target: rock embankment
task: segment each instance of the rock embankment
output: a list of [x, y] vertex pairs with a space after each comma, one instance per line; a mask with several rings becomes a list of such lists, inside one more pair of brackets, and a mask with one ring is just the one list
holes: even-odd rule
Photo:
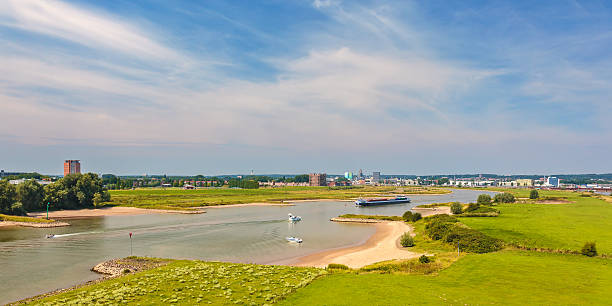
[[129, 258], [115, 259], [103, 262], [94, 266], [91, 270], [98, 273], [108, 275], [106, 276], [114, 277], [129, 273], [141, 271], [151, 269], [157, 267], [162, 266], [170, 262], [166, 260], [161, 260], [148, 258], [132, 257], [127, 257]]
[[392, 221], [385, 220], [369, 219], [353, 218], [349, 218], [335, 217], [336, 218], [331, 218], [330, 221], [337, 222], [342, 222], [361, 223], [379, 223], [394, 222]]

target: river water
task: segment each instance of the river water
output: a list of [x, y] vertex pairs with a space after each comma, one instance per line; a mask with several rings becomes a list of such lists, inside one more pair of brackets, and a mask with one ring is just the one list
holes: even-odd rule
[[[298, 203], [294, 206], [261, 206], [208, 208], [204, 214], [192, 215], [170, 214], [126, 216], [114, 216], [69, 220], [72, 226], [48, 229], [9, 227], [0, 228], [0, 304], [6, 303], [53, 290], [68, 287], [86, 281], [96, 279], [99, 275], [89, 270], [96, 264], [109, 259], [132, 255], [182, 259], [196, 259], [267, 264], [291, 261], [296, 258], [324, 250], [355, 245], [365, 242], [374, 232], [374, 228], [365, 224], [348, 224], [329, 222], [330, 218], [346, 213], [390, 215], [399, 215], [415, 206], [427, 203], [456, 201], [465, 202], [475, 201], [479, 194], [491, 192], [468, 190], [455, 190], [449, 195], [411, 195], [412, 203], [372, 207], [355, 207], [352, 202], [312, 202]], [[301, 237], [305, 241], [299, 245], [285, 242], [287, 236]], [[303, 221], [295, 223], [286, 222], [288, 213], [301, 216]], [[45, 234], [56, 234], [55, 238], [46, 239]], [[134, 234], [130, 245], [129, 232]]]

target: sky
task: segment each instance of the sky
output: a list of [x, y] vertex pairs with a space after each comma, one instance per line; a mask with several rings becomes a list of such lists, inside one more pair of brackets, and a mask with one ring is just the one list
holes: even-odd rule
[[101, 173], [191, 175], [289, 173], [358, 171], [406, 174], [498, 173], [508, 174], [612, 173], [612, 4], [607, 1], [378, 1], [304, 0], [212, 1], [112, 0], [105, 1], [7, 0], [0, 2], [0, 170], [61, 174], [63, 159], [80, 159], [83, 171]]

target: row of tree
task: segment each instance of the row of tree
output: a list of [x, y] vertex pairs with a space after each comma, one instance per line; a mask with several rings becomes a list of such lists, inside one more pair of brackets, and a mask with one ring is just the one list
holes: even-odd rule
[[16, 186], [11, 184], [6, 180], [0, 181], [0, 213], [19, 215], [23, 215], [27, 212], [32, 211], [39, 211], [45, 209], [48, 203], [52, 209], [66, 209], [89, 208], [94, 207], [104, 202], [110, 201], [110, 194], [103, 186], [102, 180], [95, 173], [88, 173], [86, 174], [71, 174], [53, 183], [43, 186], [38, 183], [34, 180], [29, 180]]
[[229, 187], [249, 189], [258, 189], [259, 187], [259, 182], [255, 181], [256, 180], [240, 179], [230, 179], [228, 182]]

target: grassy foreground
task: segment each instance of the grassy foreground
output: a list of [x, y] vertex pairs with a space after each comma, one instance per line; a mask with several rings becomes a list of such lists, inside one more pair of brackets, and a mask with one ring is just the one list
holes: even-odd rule
[[[510, 244], [521, 246], [546, 248], [579, 251], [586, 241], [596, 241], [598, 253], [612, 254], [612, 204], [595, 197], [584, 197], [580, 193], [561, 191], [540, 191], [540, 196], [563, 197], [572, 202], [567, 204], [503, 204], [494, 207], [502, 213], [497, 218], [462, 218], [461, 222], [488, 235], [501, 239]], [[529, 190], [510, 190], [521, 198], [528, 195]]]
[[165, 266], [150, 270], [124, 276], [31, 302], [34, 305], [96, 304], [111, 305], [125, 304], [156, 305], [232, 304], [249, 305], [261, 305], [267, 303], [272, 303], [308, 284], [326, 271], [313, 268], [300, 268], [281, 266], [270, 266], [196, 261], [178, 260], [172, 262]]
[[49, 219], [50, 220], [39, 218], [28, 217], [22, 216], [14, 216], [10, 215], [0, 214], [0, 221], [24, 222], [37, 223], [50, 223], [55, 222], [55, 220]]
[[107, 203], [109, 205], [126, 206], [143, 208], [176, 209], [204, 206], [250, 203], [281, 203], [282, 201], [328, 199], [353, 199], [361, 197], [375, 197], [387, 194], [436, 194], [449, 193], [450, 191], [445, 189], [422, 187], [361, 187], [346, 189], [336, 189], [325, 187], [284, 187], [280, 188], [241, 189], [219, 188], [213, 188], [190, 190], [185, 190], [178, 188], [161, 189], [157, 188], [145, 188], [133, 190], [115, 190], [110, 192], [112, 201]]
[[336, 273], [317, 280], [308, 286], [289, 296], [281, 305], [394, 305], [419, 304], [509, 304], [539, 305], [562, 304], [608, 304], [612, 299], [612, 261], [608, 259], [592, 258], [576, 255], [568, 255], [521, 251], [504, 251], [479, 255], [467, 255], [435, 276], [399, 274], [362, 274]]

